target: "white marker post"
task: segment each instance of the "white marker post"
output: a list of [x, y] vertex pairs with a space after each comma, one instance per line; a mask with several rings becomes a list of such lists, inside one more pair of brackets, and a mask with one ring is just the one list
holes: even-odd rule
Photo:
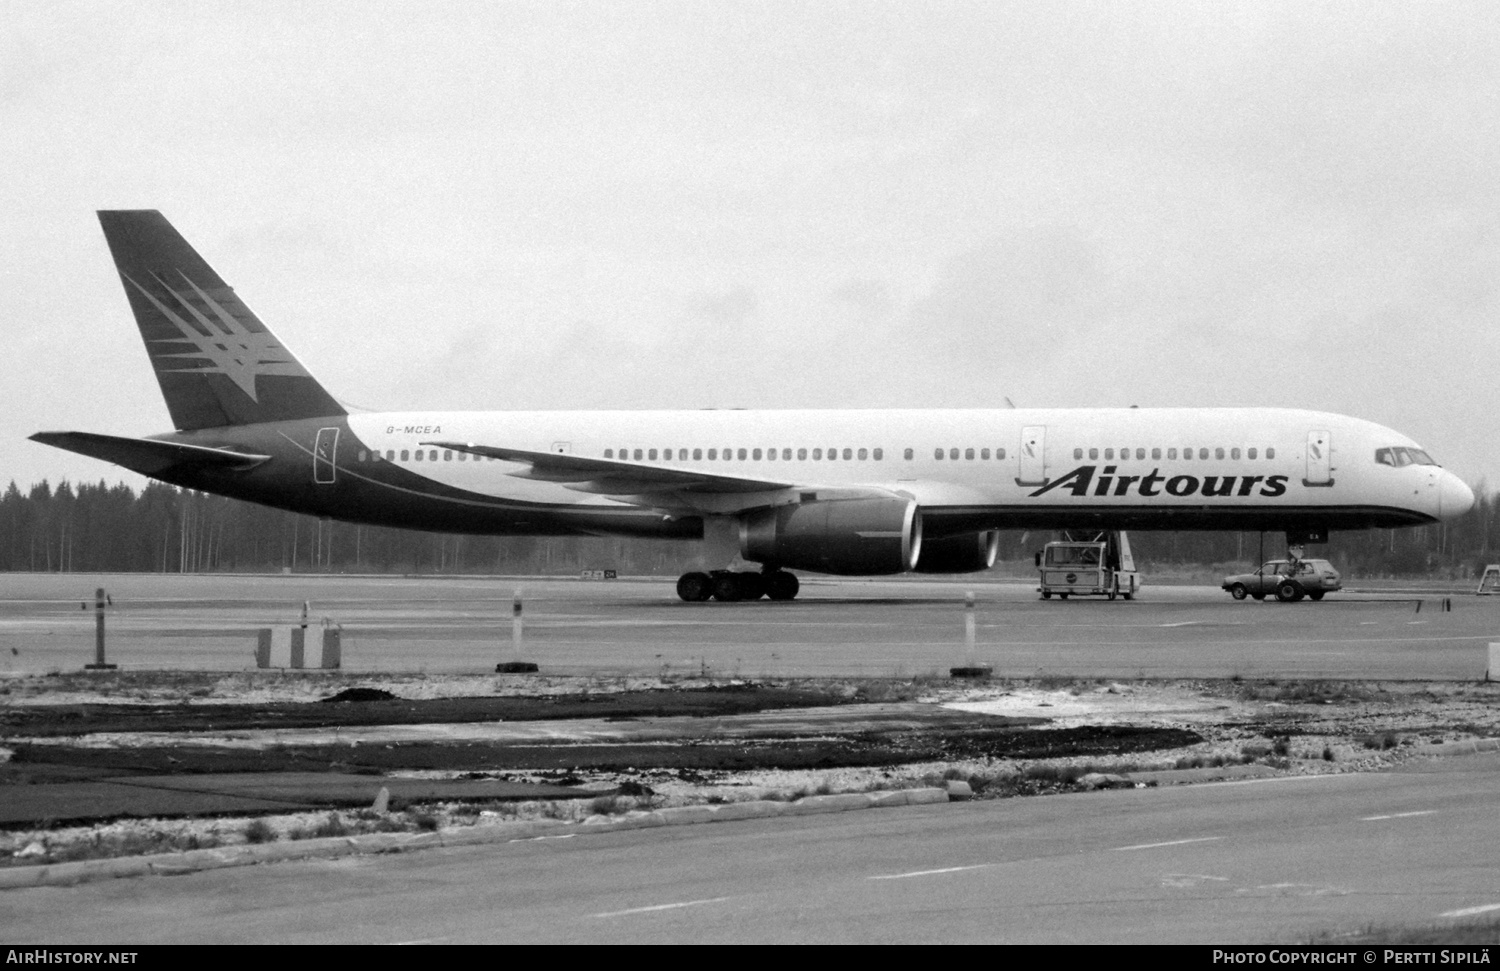
[[975, 613], [976, 599], [974, 591], [967, 591], [965, 595], [965, 626], [966, 648], [966, 663], [972, 667], [975, 663], [975, 642], [976, 622]]
[[513, 618], [512, 631], [513, 653], [515, 659], [519, 660], [522, 652], [523, 632], [523, 611], [522, 588], [515, 588], [513, 596]]
[[85, 665], [85, 670], [115, 670], [117, 665], [106, 663], [105, 611], [106, 601], [106, 592], [104, 588], [97, 588], [95, 609], [96, 617], [96, 656], [95, 663]]

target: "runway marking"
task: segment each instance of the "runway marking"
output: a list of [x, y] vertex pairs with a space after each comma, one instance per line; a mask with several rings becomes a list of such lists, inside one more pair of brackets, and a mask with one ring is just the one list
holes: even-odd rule
[[720, 897], [697, 900], [647, 906], [594, 914], [595, 918], [604, 918], [678, 909], [727, 901], [735, 898], [729, 897]]
[[1454, 918], [1472, 916], [1479, 914], [1500, 910], [1500, 903], [1496, 903], [1460, 909], [1443, 913], [1437, 916], [1444, 918]]
[[1383, 815], [1377, 815], [1361, 818], [1361, 821], [1376, 821], [1421, 816], [1437, 813], [1436, 809]]
[[998, 865], [990, 863], [985, 864], [961, 866], [908, 872], [896, 874], [873, 875], [866, 878], [870, 880], [890, 880], [958, 872], [988, 868]]
[[1147, 844], [1142, 844], [1111, 848], [1115, 851], [1127, 851], [1156, 848], [1222, 840], [1225, 837], [1203, 837]]

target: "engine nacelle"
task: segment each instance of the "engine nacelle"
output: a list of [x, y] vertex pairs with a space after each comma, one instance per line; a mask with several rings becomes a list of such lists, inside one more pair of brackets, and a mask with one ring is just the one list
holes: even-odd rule
[[999, 543], [999, 531], [988, 531], [975, 534], [964, 534], [938, 539], [929, 538], [923, 541], [915, 572], [937, 574], [977, 572], [991, 568], [996, 561]]
[[740, 533], [740, 554], [747, 560], [769, 565], [840, 575], [887, 575], [910, 571], [917, 563], [922, 547], [920, 510], [914, 500], [895, 498], [828, 499], [753, 511], [742, 517]]

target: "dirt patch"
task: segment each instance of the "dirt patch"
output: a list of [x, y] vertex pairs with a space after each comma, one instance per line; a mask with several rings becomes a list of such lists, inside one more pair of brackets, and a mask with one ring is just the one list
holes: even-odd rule
[[227, 732], [266, 729], [336, 728], [387, 725], [433, 725], [486, 722], [663, 717], [721, 717], [748, 713], [853, 703], [856, 697], [834, 692], [744, 683], [718, 686], [562, 695], [404, 699], [383, 690], [364, 687], [344, 690], [320, 701], [359, 703], [315, 704], [293, 702], [252, 705], [223, 703], [133, 704], [90, 703], [18, 706], [0, 710], [0, 737], [45, 737], [142, 732]]

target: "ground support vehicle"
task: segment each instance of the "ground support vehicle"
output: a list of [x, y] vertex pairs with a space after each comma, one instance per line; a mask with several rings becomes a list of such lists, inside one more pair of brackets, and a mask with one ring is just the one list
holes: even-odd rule
[[1103, 596], [1110, 600], [1121, 597], [1127, 600], [1133, 599], [1140, 586], [1139, 575], [1135, 568], [1125, 532], [1093, 533], [1091, 540], [1076, 539], [1072, 533], [1064, 540], [1048, 543], [1035, 557], [1040, 576], [1039, 592], [1043, 600], [1056, 595], [1062, 600], [1072, 596]]
[[1315, 601], [1323, 599], [1324, 594], [1342, 589], [1340, 575], [1326, 559], [1289, 559], [1269, 561], [1254, 572], [1226, 577], [1220, 586], [1238, 601], [1250, 597], [1260, 601], [1270, 594], [1284, 602], [1296, 602], [1306, 597]]

